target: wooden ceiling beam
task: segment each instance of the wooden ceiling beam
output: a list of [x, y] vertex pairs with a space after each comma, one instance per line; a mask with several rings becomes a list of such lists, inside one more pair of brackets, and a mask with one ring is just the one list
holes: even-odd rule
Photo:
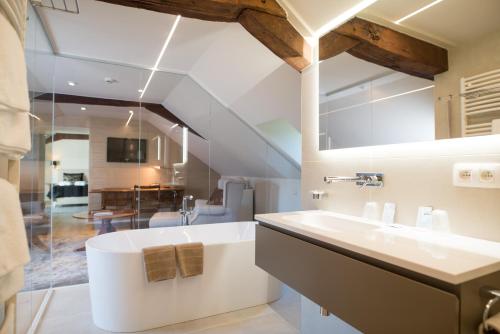
[[175, 15], [203, 20], [225, 22], [236, 22], [242, 11], [246, 9], [250, 9], [279, 17], [286, 18], [286, 13], [275, 0], [98, 0], [103, 2], [149, 10]]
[[197, 19], [212, 21], [231, 22], [238, 22], [251, 34], [278, 56], [297, 70], [301, 71], [311, 64], [312, 54], [310, 46], [288, 20], [285, 10], [280, 6], [276, 0], [97, 0], [103, 2], [159, 12]]
[[59, 103], [76, 104], [88, 106], [90, 105], [122, 107], [142, 107], [156, 114], [172, 123], [177, 124], [182, 127], [187, 127], [194, 134], [204, 139], [204, 138], [172, 113], [161, 104], [140, 102], [134, 101], [111, 99], [82, 96], [77, 95], [44, 93], [45, 94], [35, 95], [36, 100], [50, 101], [54, 100], [54, 103]]
[[[435, 75], [448, 71], [448, 57], [446, 49], [418, 39], [394, 30], [356, 17], [324, 36], [320, 40], [320, 47], [324, 46], [325, 50], [320, 51], [320, 59], [323, 60], [336, 55], [343, 49], [350, 54], [361, 59], [386, 67], [415, 76], [433, 80]], [[333, 46], [332, 43], [342, 41], [343, 46]]]
[[333, 31], [319, 39], [319, 59], [324, 60], [338, 55], [351, 49], [360, 43], [360, 41], [355, 39], [344, 36]]
[[312, 52], [308, 43], [304, 39], [293, 27], [287, 19], [246, 8], [238, 18], [238, 22], [253, 36], [263, 44], [267, 46], [270, 50], [294, 68], [300, 72], [310, 64], [310, 60], [312, 56]]

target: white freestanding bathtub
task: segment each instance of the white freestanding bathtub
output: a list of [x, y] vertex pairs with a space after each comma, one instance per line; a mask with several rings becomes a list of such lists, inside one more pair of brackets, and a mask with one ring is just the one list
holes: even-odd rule
[[[115, 332], [130, 332], [146, 330], [267, 303], [280, 299], [282, 284], [255, 265], [255, 222], [217, 224], [171, 227], [143, 230], [132, 230], [105, 234], [91, 238], [86, 243], [91, 303], [93, 320], [96, 326], [102, 329]], [[176, 279], [153, 283], [149, 283], [146, 278], [142, 254], [142, 248], [161, 245], [185, 243], [188, 242], [203, 242], [205, 247], [204, 252], [204, 275], [184, 279], [178, 274]]]

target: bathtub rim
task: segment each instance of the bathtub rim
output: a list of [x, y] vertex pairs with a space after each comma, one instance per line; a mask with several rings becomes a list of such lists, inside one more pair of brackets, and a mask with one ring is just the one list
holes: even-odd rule
[[[88, 239], [85, 243], [86, 254], [90, 250], [98, 252], [98, 253], [107, 254], [124, 255], [141, 254], [144, 248], [140, 248], [133, 251], [131, 250], [123, 251], [109, 250], [96, 247], [89, 244], [94, 238], [98, 238], [103, 235], [98, 235]], [[204, 244], [204, 247], [212, 246], [216, 246], [241, 243], [246, 243], [255, 242], [255, 236], [254, 239], [247, 240], [233, 241], [221, 242], [206, 244]], [[244, 221], [242, 222], [229, 222], [225, 223], [203, 224], [205, 226], [221, 225], [234, 224], [246, 223], [248, 224], [253, 223], [254, 228], [258, 223], [257, 221]], [[133, 246], [133, 243], [128, 236], [126, 232], [140, 231], [136, 229], [137, 230], [127, 230], [117, 231], [104, 234], [106, 235], [118, 233], [124, 233], [126, 237], [128, 242]], [[187, 226], [178, 226], [164, 227], [151, 229], [152, 230], [184, 228], [192, 226], [202, 226], [202, 225], [189, 225]], [[173, 243], [167, 245], [176, 245], [181, 243]], [[201, 242], [199, 241], [192, 241], [195, 242]], [[145, 230], [150, 230], [149, 228]]]

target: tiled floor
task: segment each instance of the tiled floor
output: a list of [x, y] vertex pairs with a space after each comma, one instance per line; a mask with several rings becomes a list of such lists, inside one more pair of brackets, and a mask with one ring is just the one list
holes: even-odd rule
[[[169, 326], [140, 333], [146, 334], [268, 334], [298, 334], [300, 326], [300, 296], [292, 290], [286, 289], [283, 297], [278, 301], [269, 305], [264, 305], [201, 319]], [[87, 284], [66, 287], [55, 288], [52, 298], [36, 334], [59, 334], [63, 333], [80, 334], [97, 334], [110, 333], [94, 327], [91, 316], [89, 293]], [[18, 296], [18, 308], [30, 308], [35, 309], [43, 297], [43, 290], [32, 293], [27, 292]], [[29, 322], [19, 323], [20, 319], [28, 320], [27, 309], [18, 309], [18, 332], [23, 334], [27, 327]]]

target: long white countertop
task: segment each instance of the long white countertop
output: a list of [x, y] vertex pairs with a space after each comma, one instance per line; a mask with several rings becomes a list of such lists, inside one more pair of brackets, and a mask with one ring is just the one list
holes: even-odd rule
[[255, 216], [256, 220], [265, 223], [360, 254], [453, 284], [459, 284], [500, 270], [500, 243], [448, 233], [442, 233], [410, 226], [394, 224], [390, 225], [357, 217], [326, 211], [300, 211], [284, 213], [260, 214]]

